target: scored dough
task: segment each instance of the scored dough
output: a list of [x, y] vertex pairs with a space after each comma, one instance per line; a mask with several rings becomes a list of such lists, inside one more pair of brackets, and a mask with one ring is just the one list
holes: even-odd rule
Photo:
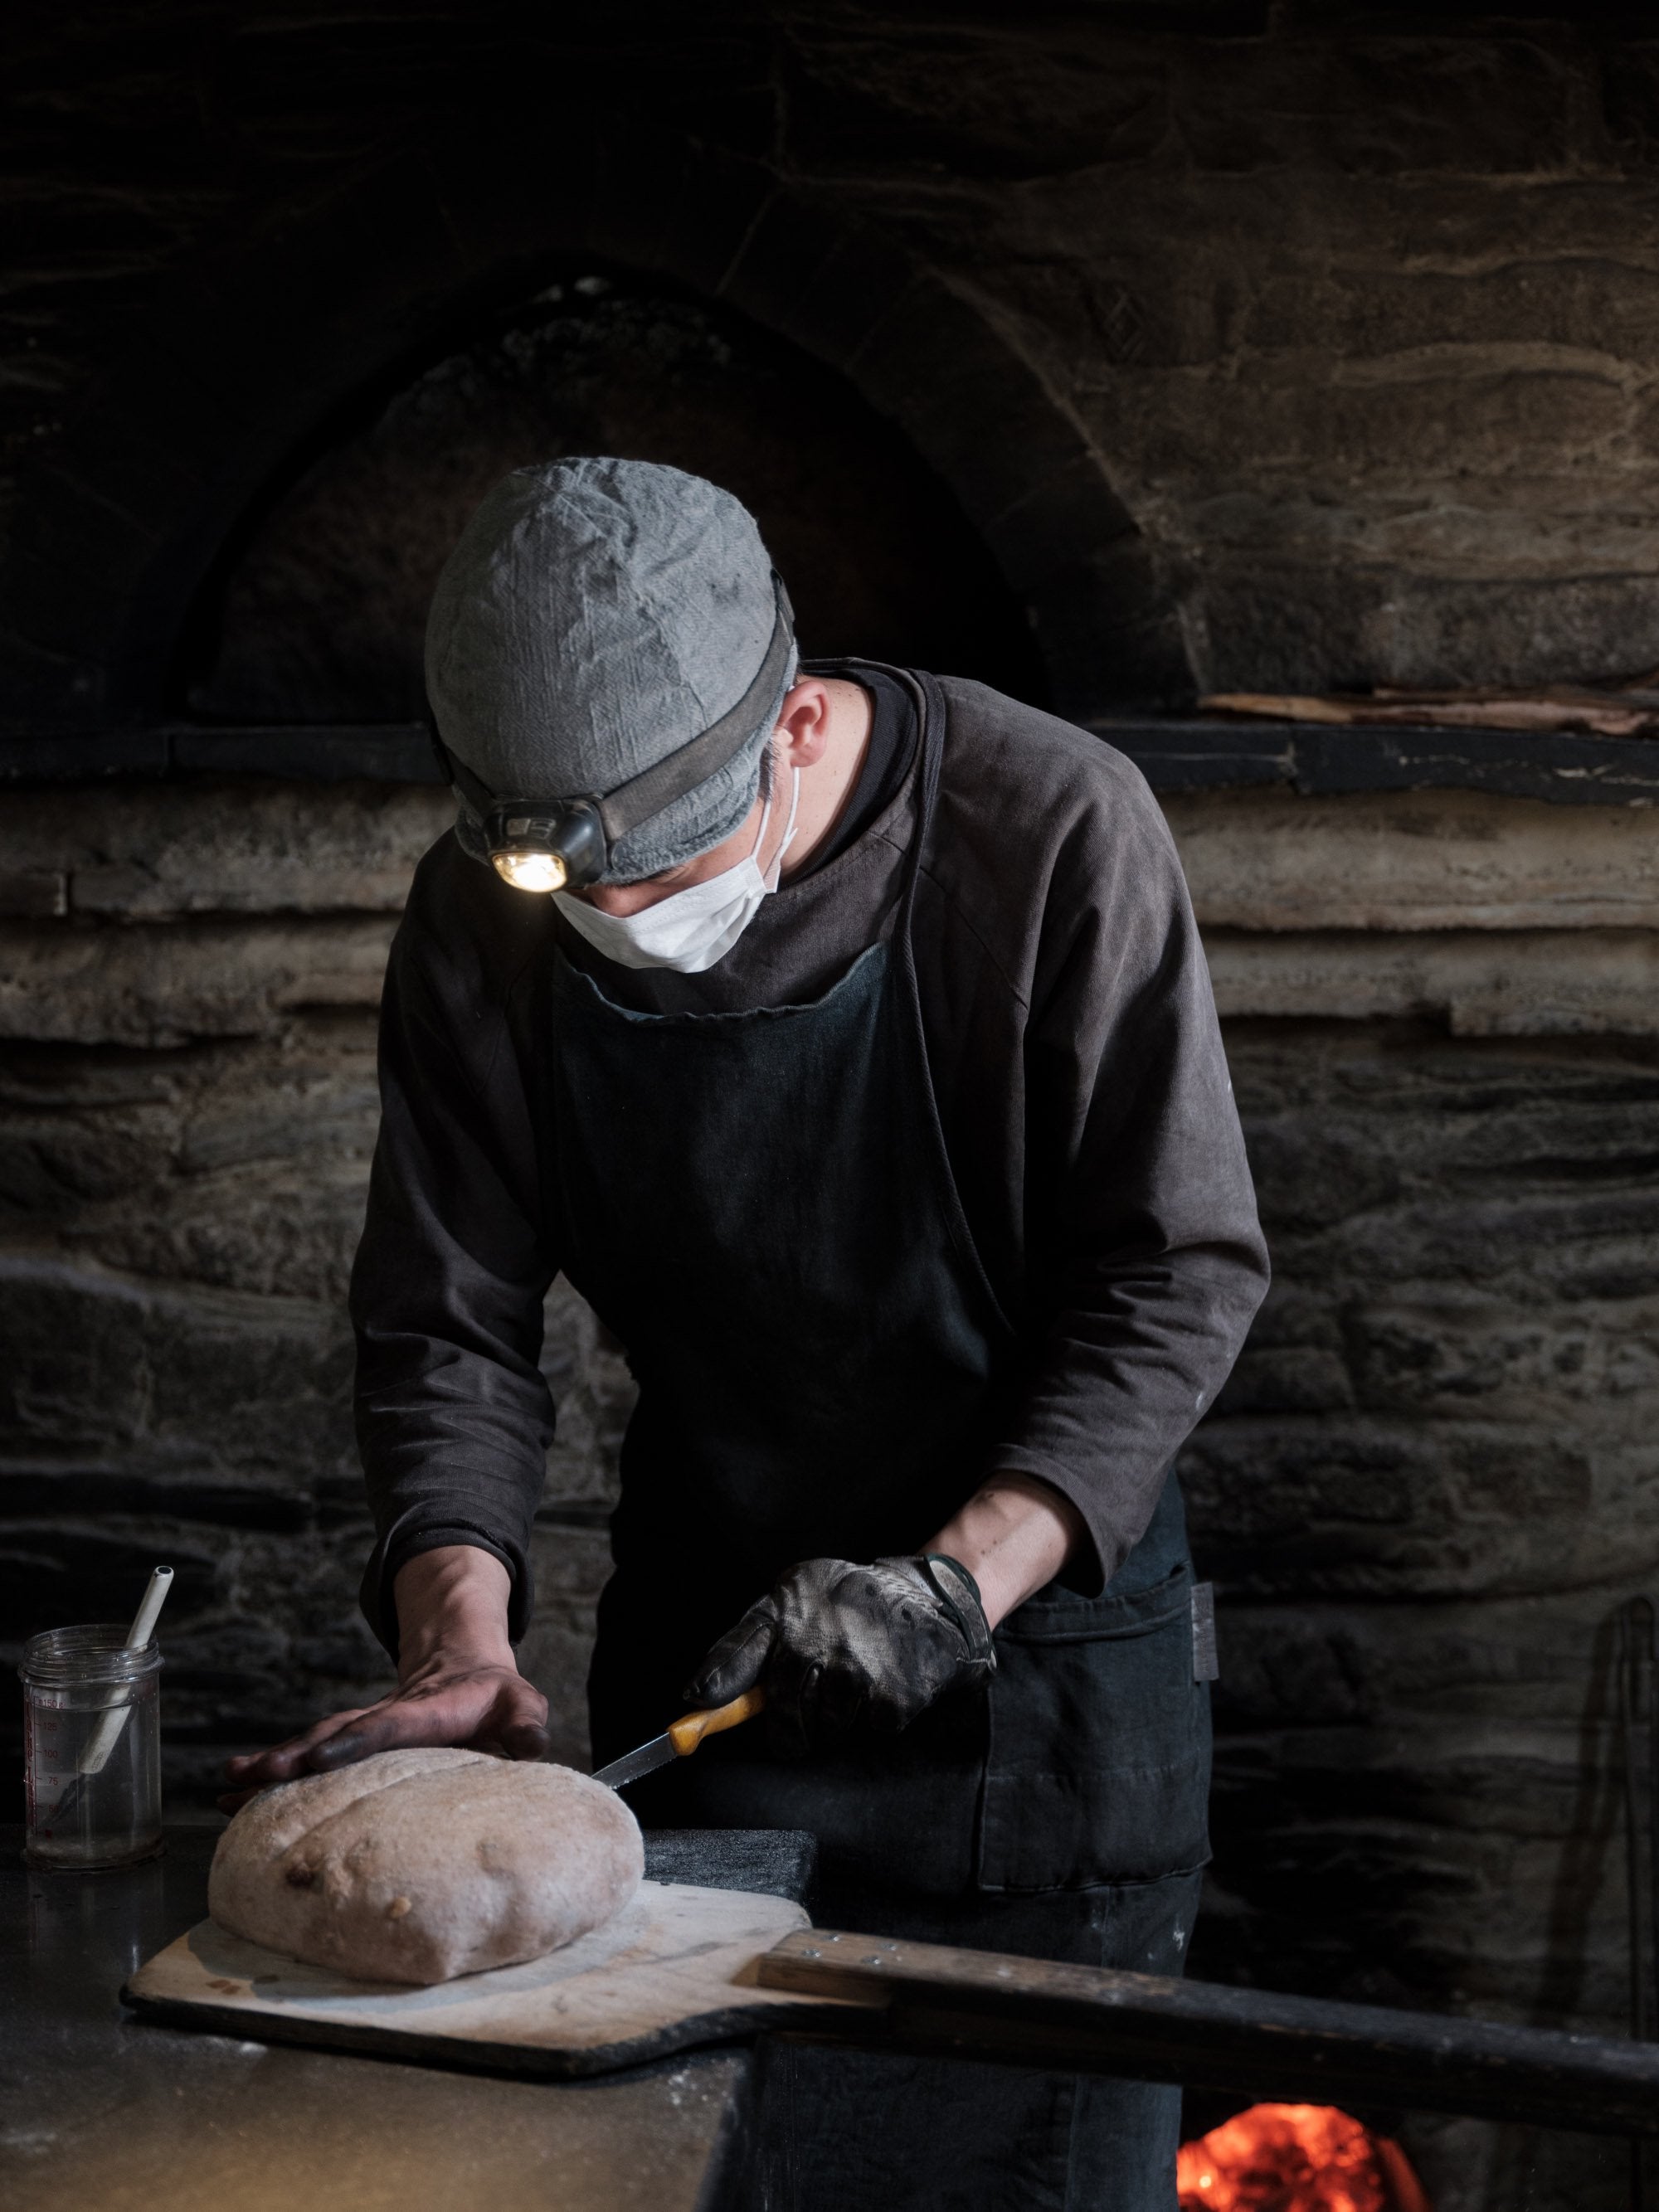
[[643, 1875], [643, 1842], [634, 1816], [613, 1791], [568, 1767], [504, 1760], [461, 1749], [391, 1751], [327, 1774], [305, 1777], [264, 1791], [236, 1815], [217, 1845], [210, 1877], [209, 1912], [223, 1927], [265, 1947], [363, 1979], [427, 1984], [540, 1956], [603, 1924], [632, 1898]]

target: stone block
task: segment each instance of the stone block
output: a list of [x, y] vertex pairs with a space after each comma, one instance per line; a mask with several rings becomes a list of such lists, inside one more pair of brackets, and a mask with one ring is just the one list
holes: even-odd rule
[[[838, 211], [801, 196], [774, 194], [750, 222], [733, 258], [717, 282], [719, 293], [758, 320], [817, 351], [817, 295], [823, 272], [833, 268], [842, 250], [848, 246], [846, 226]], [[858, 291], [865, 331], [918, 276], [916, 264], [890, 248], [884, 257], [851, 255], [859, 272]]]
[[811, 228], [803, 233], [793, 201], [779, 199], [769, 210], [767, 243], [777, 237], [779, 259], [798, 249], [797, 286], [779, 268], [769, 295], [759, 291], [762, 270], [751, 267], [746, 254], [736, 263], [725, 283], [725, 294], [737, 305], [807, 349], [814, 357], [839, 370], [861, 347], [884, 316], [914, 288], [927, 282], [922, 265], [897, 240], [872, 224], [849, 225], [843, 219], [833, 226], [834, 242], [826, 252]]
[[[988, 340], [986, 315], [978, 305], [930, 276], [896, 300], [848, 363], [860, 386], [882, 411], [895, 416], [929, 462], [947, 478], [969, 517], [997, 548], [999, 520], [1029, 499], [1035, 488], [1058, 485], [1065, 514], [1075, 520], [1092, 481], [1095, 521], [1088, 549], [1122, 538], [1133, 526], [1079, 434], [1015, 349]], [[1029, 579], [1010, 561], [1008, 576], [1018, 590], [1039, 579]], [[1030, 551], [1030, 532], [1022, 529], [1012, 550]], [[1041, 566], [1053, 565], [1053, 552], [1045, 548]], [[1080, 488], [1071, 465], [1082, 461]]]
[[1443, 1021], [1459, 1036], [1650, 1035], [1659, 1033], [1659, 940], [1643, 932], [1588, 928], [1574, 932], [1425, 932], [1410, 935], [1282, 933], [1259, 936], [1212, 928], [1205, 942], [1217, 1004], [1224, 1015], [1322, 1019], [1429, 1018]]
[[[1380, 1787], [1362, 1810], [1350, 1770], [1328, 1771], [1322, 1784], [1308, 1771], [1328, 1745], [1313, 1739], [1300, 1751], [1288, 1740], [1261, 1747], [1274, 1765], [1283, 1758], [1294, 1779], [1281, 1802], [1255, 1786], [1239, 1793], [1225, 1776], [1218, 1786], [1215, 1824], [1224, 1853], [1248, 1876], [1250, 1893], [1264, 1913], [1267, 1940], [1293, 1942], [1300, 1957], [1336, 1967], [1313, 1971], [1327, 1987], [1346, 1981], [1358, 1963], [1385, 1965], [1401, 1984], [1392, 2002], [1422, 2004], [1433, 1990], [1441, 2006], [1538, 2021], [1574, 2020], [1618, 2033], [1625, 1984], [1621, 1842], [1612, 1828], [1607, 1773], [1595, 1777], [1592, 1798], [1574, 1797], [1571, 1772], [1561, 1772], [1556, 1790], [1520, 1769], [1509, 1779], [1514, 1820], [1525, 1822], [1529, 1806], [1538, 1833], [1484, 1835], [1467, 1817], [1461, 1826], [1437, 1823], [1424, 1803]], [[1453, 1765], [1444, 1775], [1444, 1806], [1462, 1806], [1465, 1776]]]
[[1004, 261], [998, 289], [1000, 300], [1019, 318], [1024, 340], [1048, 365], [1056, 385], [1085, 393], [1104, 386], [1158, 386], [1170, 370], [1207, 367], [1218, 362], [1229, 346], [1230, 287], [1200, 253], [1182, 254], [1175, 266], [1154, 225], [1081, 244], [1057, 224], [1051, 244], [1034, 236]]
[[1214, 1401], [1220, 1414], [1341, 1412], [1354, 1404], [1354, 1388], [1343, 1358], [1334, 1351], [1310, 1347], [1279, 1349], [1259, 1348], [1249, 1345]]
[[[1385, 1212], [1346, 1221], [1329, 1240], [1325, 1261], [1358, 1285], [1421, 1284], [1434, 1304], [1436, 1290], [1488, 1289], [1521, 1300], [1549, 1293], [1578, 1305], [1600, 1299], [1619, 1304], [1650, 1298], [1659, 1288], [1659, 1279], [1644, 1255], [1650, 1251], [1656, 1202], [1646, 1192], [1613, 1188], [1597, 1193], [1534, 1191], [1510, 1195], [1443, 1194]], [[1581, 1317], [1569, 1311], [1560, 1320], [1570, 1329]], [[1611, 1278], [1605, 1289], [1595, 1288], [1601, 1276]], [[1298, 1261], [1310, 1255], [1291, 1246]]]
[[50, 1227], [80, 1257], [140, 1277], [215, 1282], [236, 1290], [338, 1300], [362, 1218], [362, 1192], [377, 1121], [372, 1018], [318, 1023], [299, 1019], [270, 1047], [230, 1042], [113, 1060], [90, 1048], [9, 1048], [0, 1058], [0, 1218], [36, 1234]]
[[1190, 638], [1180, 620], [1160, 603], [1153, 550], [1137, 538], [1121, 536], [1114, 544], [1092, 553], [1069, 569], [1046, 572], [1030, 622], [1052, 676], [1054, 711], [1085, 725], [1125, 705], [1155, 711], [1190, 711], [1197, 691]]
[[1381, 176], [1422, 173], [1531, 175], [1565, 169], [1573, 152], [1574, 101], [1586, 81], [1583, 70], [1546, 40], [1514, 37], [1383, 37], [1344, 28], [1330, 35], [1268, 40], [1255, 45], [1200, 46], [1182, 55], [1173, 89], [1173, 128], [1200, 169], [1237, 174], [1287, 166]]
[[1632, 1301], [1600, 1309], [1589, 1300], [1519, 1312], [1508, 1297], [1484, 1300], [1435, 1296], [1425, 1289], [1412, 1303], [1376, 1301], [1358, 1304], [1346, 1313], [1347, 1371], [1360, 1401], [1381, 1411], [1408, 1406], [1440, 1418], [1468, 1417], [1492, 1398], [1562, 1421], [1600, 1415], [1602, 1433], [1612, 1427], [1618, 1400], [1649, 1401], [1659, 1389], [1659, 1303]]
[[211, 1550], [173, 1523], [114, 1521], [89, 1527], [82, 1522], [43, 1522], [7, 1521], [0, 1555], [0, 1618], [5, 1622], [3, 1649], [14, 1658], [29, 1637], [48, 1628], [84, 1622], [130, 1622], [155, 1565], [164, 1561], [175, 1568], [175, 1580], [168, 1599], [168, 1633], [213, 1606], [222, 1595], [218, 1564]]
[[33, 929], [25, 925], [0, 923], [0, 1038], [157, 1048], [183, 1044], [196, 1037], [277, 1033], [294, 1013], [317, 1008], [371, 1009], [378, 1005], [394, 921], [379, 917], [332, 917], [282, 924], [206, 918], [163, 927]]
[[1346, 1536], [1350, 1564], [1363, 1575], [1369, 1564], [1395, 1557], [1422, 1510], [1425, 1451], [1415, 1450], [1413, 1436], [1358, 1421], [1291, 1425], [1218, 1413], [1200, 1425], [1177, 1464], [1194, 1525], [1211, 1558], [1225, 1557], [1235, 1587], [1255, 1581], [1249, 1564], [1262, 1573], [1292, 1575], [1298, 1560], [1314, 1575], [1336, 1563], [1335, 1546]]
[[453, 820], [453, 803], [447, 791], [420, 787], [190, 781], [106, 787], [38, 788], [9, 795], [0, 824], [0, 911], [44, 915], [65, 911], [64, 903], [9, 906], [3, 898], [7, 882], [31, 880], [43, 870], [68, 878], [67, 905], [78, 914], [149, 919], [202, 913], [265, 914], [401, 911], [416, 862]]
[[1604, 58], [1600, 82], [1602, 112], [1607, 133], [1621, 158], [1637, 169], [1650, 172], [1659, 165], [1659, 45], [1645, 39], [1619, 42]]
[[[1310, 1348], [1339, 1352], [1343, 1343], [1340, 1313], [1323, 1282], [1289, 1279], [1277, 1273], [1251, 1327], [1249, 1341], [1253, 1350], [1264, 1351]], [[1260, 1168], [1256, 1164], [1258, 1139], [1253, 1132], [1251, 1142], [1259, 1203], [1263, 1192]], [[1279, 1211], [1262, 1205], [1263, 1219], [1271, 1221], [1277, 1231], [1283, 1218]]]
[[60, 917], [68, 912], [67, 878], [61, 871], [0, 868], [0, 917], [42, 919]]
[[1075, 24], [1059, 38], [1016, 22], [916, 26], [901, 40], [885, 25], [851, 31], [796, 20], [788, 28], [785, 67], [790, 143], [795, 156], [817, 173], [890, 175], [895, 171], [998, 180], [1046, 177], [1076, 169], [1103, 172], [1144, 161], [1157, 152], [1167, 132], [1166, 58], [1158, 52]]
[[1659, 1468], [1649, 1447], [1577, 1435], [1568, 1420], [1528, 1421], [1525, 1404], [1484, 1408], [1485, 1419], [1424, 1419], [1407, 1405], [1338, 1413], [1277, 1407], [1267, 1413], [1219, 1413], [1197, 1431], [1177, 1460], [1202, 1560], [1238, 1592], [1298, 1601], [1320, 1595], [1483, 1597], [1650, 1573], [1659, 1568]]
[[[224, 1288], [242, 1293], [325, 1299], [342, 1308], [362, 1222], [370, 1129], [353, 1155], [339, 1160], [328, 1155], [325, 1131], [318, 1131], [319, 1159], [289, 1170], [253, 1170], [194, 1178], [131, 1194], [138, 1202], [91, 1209], [64, 1231], [66, 1248], [134, 1276]], [[162, 1201], [155, 1212], [143, 1200]]]
[[1577, 252], [1559, 256], [1534, 233], [1521, 229], [1498, 265], [1407, 266], [1389, 252], [1346, 254], [1324, 271], [1268, 264], [1246, 295], [1239, 335], [1253, 354], [1304, 349], [1309, 357], [1347, 364], [1390, 358], [1408, 360], [1431, 347], [1443, 363], [1490, 362], [1496, 349], [1507, 347], [1516, 365], [1642, 360], [1659, 337], [1659, 274], [1626, 257], [1620, 234], [1633, 211], [1626, 195], [1612, 193]]
[[38, 1458], [148, 1450], [172, 1461], [247, 1467], [328, 1463], [350, 1453], [347, 1403], [351, 1348], [342, 1315], [303, 1302], [155, 1289], [58, 1261], [0, 1255], [0, 1328], [10, 1353], [0, 1398], [0, 1451]]
[[[1200, 665], [1201, 689], [1311, 691], [1379, 685], [1429, 686], [1595, 682], [1659, 664], [1659, 590], [1644, 569], [1599, 574], [1600, 556], [1552, 528], [1553, 489], [1545, 487], [1538, 511], [1506, 517], [1509, 541], [1501, 565], [1487, 544], [1456, 561], [1449, 576], [1439, 560], [1388, 562], [1280, 552], [1269, 532], [1252, 547], [1209, 555], [1192, 615], [1201, 622], [1208, 649]], [[1439, 487], [1389, 486], [1354, 515], [1356, 533], [1371, 534], [1399, 497], [1416, 499], [1419, 511], [1443, 519], [1450, 504]], [[1553, 574], [1565, 555], [1573, 573]], [[1645, 517], [1637, 535], [1648, 541]]]
[[1540, 467], [1563, 470], [1589, 458], [1626, 429], [1632, 415], [1624, 383], [1612, 365], [1584, 358], [1552, 359], [1540, 349], [1528, 347], [1505, 361], [1472, 349], [1443, 368], [1438, 358], [1422, 362], [1409, 354], [1346, 368], [1327, 392], [1312, 453], [1324, 445], [1333, 463], [1339, 453], [1379, 475], [1402, 475], [1419, 483], [1449, 473], [1530, 475]]
[[1401, 1168], [1387, 1146], [1378, 1146], [1371, 1131], [1300, 1117], [1253, 1116], [1249, 1132], [1250, 1163], [1261, 1210], [1277, 1231], [1294, 1233], [1325, 1231], [1355, 1214], [1367, 1214], [1391, 1205], [1401, 1192]]
[[1388, 932], [1461, 929], [1659, 928], [1659, 811], [1644, 808], [1568, 808], [1489, 793], [1377, 793], [1327, 799], [1266, 791], [1168, 793], [1160, 801], [1176, 838], [1201, 928]]
[[[1512, 447], [1472, 420], [1459, 449], [1417, 472], [1377, 453], [1356, 499], [1313, 495], [1308, 487], [1328, 462], [1287, 424], [1281, 453], [1257, 475], [1199, 493], [1182, 507], [1184, 526], [1204, 547], [1201, 566], [1188, 557], [1170, 565], [1188, 590], [1201, 590], [1218, 620], [1254, 588], [1268, 613], [1273, 588], [1288, 596], [1262, 653], [1289, 651], [1289, 618], [1299, 616], [1310, 649], [1332, 656], [1325, 682], [1218, 682], [1212, 689], [1319, 690], [1382, 684], [1601, 683], [1646, 667], [1620, 658], [1613, 623], [1650, 604], [1635, 592], [1656, 536], [1650, 505], [1656, 472], [1646, 401], [1609, 399], [1599, 434], [1574, 447], [1541, 434]], [[1500, 591], [1522, 596], [1547, 626], [1540, 635], [1504, 632]], [[1425, 593], [1437, 580], [1447, 588], [1446, 603], [1389, 605], [1387, 592]], [[1366, 441], [1382, 446], [1384, 426], [1369, 405], [1358, 410]], [[1398, 454], [1413, 455], [1425, 441], [1402, 423]], [[1366, 674], [1365, 654], [1396, 656], [1393, 671]], [[1229, 653], [1245, 650], [1241, 638], [1225, 641]], [[1413, 394], [1395, 396], [1409, 412]], [[1451, 659], [1468, 655], [1464, 673]]]
[[1471, 1738], [1492, 1723], [1495, 1736], [1527, 1747], [1528, 1729], [1559, 1758], [1565, 1737], [1584, 1729], [1590, 1764], [1606, 1765], [1615, 1759], [1616, 1692], [1613, 1674], [1616, 1609], [1626, 1590], [1591, 1586], [1522, 1597], [1490, 1596], [1470, 1601], [1310, 1601], [1293, 1610], [1224, 1596], [1220, 1607], [1218, 1715], [1226, 1733], [1249, 1745], [1279, 1729], [1352, 1727], [1372, 1729], [1395, 1747], [1415, 1728], [1455, 1728]]
[[677, 280], [703, 295], [719, 293], [778, 185], [770, 163], [738, 159], [691, 160], [682, 143], [665, 134], [662, 154], [654, 163], [626, 127], [611, 131], [607, 190], [597, 194], [589, 233], [596, 247], [613, 258], [670, 270]]

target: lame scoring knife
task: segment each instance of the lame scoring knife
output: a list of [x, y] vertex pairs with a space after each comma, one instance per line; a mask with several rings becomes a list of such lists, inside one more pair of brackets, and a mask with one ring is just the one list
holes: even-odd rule
[[592, 1778], [617, 1790], [675, 1759], [693, 1753], [706, 1736], [736, 1727], [762, 1711], [764, 1703], [763, 1691], [755, 1687], [720, 1707], [692, 1711], [681, 1717], [664, 1733], [596, 1772]]

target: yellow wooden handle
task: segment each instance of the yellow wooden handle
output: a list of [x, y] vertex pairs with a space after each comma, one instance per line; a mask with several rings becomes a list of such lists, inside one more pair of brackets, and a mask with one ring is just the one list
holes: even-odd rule
[[667, 1732], [678, 1755], [685, 1756], [693, 1752], [706, 1736], [734, 1728], [761, 1712], [765, 1703], [763, 1691], [757, 1686], [720, 1707], [691, 1711], [672, 1724]]

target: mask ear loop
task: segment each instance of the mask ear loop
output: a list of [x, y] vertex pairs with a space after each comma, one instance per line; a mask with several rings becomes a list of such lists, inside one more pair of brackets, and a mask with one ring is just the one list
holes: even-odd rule
[[763, 844], [772, 808], [772, 798], [769, 789], [763, 805], [762, 819], [757, 830], [757, 839], [747, 859], [758, 866], [758, 854]]
[[[793, 839], [799, 805], [799, 769], [792, 769], [792, 799], [783, 836], [769, 872], [774, 880], [767, 886], [769, 891], [776, 891], [784, 858]], [[757, 839], [756, 851], [758, 852], [761, 841]]]

